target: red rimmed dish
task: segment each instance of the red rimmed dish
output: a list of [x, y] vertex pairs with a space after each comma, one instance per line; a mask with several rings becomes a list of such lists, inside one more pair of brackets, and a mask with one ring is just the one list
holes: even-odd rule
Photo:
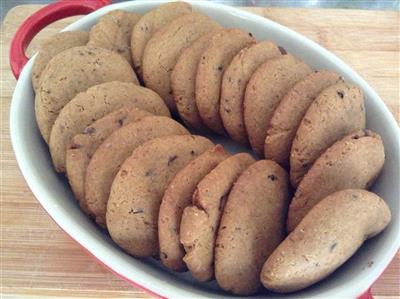
[[[66, 180], [54, 172], [48, 149], [41, 137], [36, 124], [34, 109], [34, 94], [31, 82], [31, 73], [34, 56], [25, 65], [24, 50], [34, 34], [46, 25], [58, 19], [76, 14], [91, 13], [70, 25], [64, 30], [88, 30], [104, 14], [113, 9], [121, 9], [143, 13], [159, 5], [163, 1], [135, 1], [103, 6], [109, 2], [105, 0], [87, 0], [85, 1], [61, 1], [46, 7], [23, 24], [12, 43], [10, 57], [13, 72], [18, 79], [11, 104], [10, 119], [11, 139], [19, 166], [31, 190], [45, 209], [64, 231], [113, 272], [139, 287], [159, 297], [178, 298], [236, 298], [218, 289], [216, 282], [200, 283], [193, 280], [188, 273], [173, 273], [162, 266], [160, 262], [152, 259], [136, 259], [126, 254], [113, 243], [110, 238], [82, 213], [75, 201]], [[223, 25], [240, 28], [251, 32], [260, 40], [267, 39], [272, 40], [300, 58], [316, 69], [326, 68], [336, 71], [348, 81], [356, 84], [364, 90], [367, 115], [367, 127], [381, 135], [385, 145], [387, 162], [379, 178], [373, 187], [373, 191], [385, 199], [392, 211], [392, 222], [382, 234], [375, 238], [366, 242], [356, 254], [330, 277], [314, 286], [293, 294], [279, 295], [265, 291], [254, 298], [354, 298], [362, 296], [388, 265], [400, 247], [399, 195], [400, 135], [398, 126], [391, 113], [376, 93], [363, 79], [341, 60], [325, 49], [301, 35], [285, 27], [267, 19], [235, 8], [205, 1], [188, 1], [199, 11], [211, 17]], [[230, 151], [235, 152], [242, 149], [230, 141], [221, 138], [215, 141], [221, 143]], [[364, 298], [369, 298], [367, 293]]]

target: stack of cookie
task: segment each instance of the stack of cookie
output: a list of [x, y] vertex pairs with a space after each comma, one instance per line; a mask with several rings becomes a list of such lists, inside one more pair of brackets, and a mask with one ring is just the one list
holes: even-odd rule
[[[105, 14], [88, 32], [64, 32], [57, 34], [45, 43], [36, 58], [32, 75], [37, 123], [44, 140], [48, 143], [53, 164], [57, 172], [66, 174], [74, 194], [84, 212], [109, 232], [112, 239], [126, 252], [136, 257], [159, 256], [166, 267], [175, 271], [190, 271], [194, 278], [203, 282], [215, 278], [224, 290], [241, 295], [256, 294], [263, 287], [279, 292], [290, 292], [304, 288], [324, 278], [347, 260], [366, 239], [382, 231], [390, 220], [390, 211], [379, 197], [362, 189], [368, 189], [380, 173], [385, 159], [383, 143], [379, 135], [366, 129], [364, 100], [361, 90], [330, 70], [313, 70], [305, 63], [271, 41], [257, 41], [251, 33], [236, 28], [224, 28], [211, 18], [193, 10], [188, 3], [171, 1], [143, 15], [117, 10]], [[185, 126], [198, 134], [214, 132], [253, 148], [254, 156], [244, 153], [231, 154], [205, 137], [191, 134]], [[355, 218], [361, 210], [364, 217]], [[311, 256], [307, 244], [312, 244]], [[266, 160], [255, 160], [263, 155]], [[291, 202], [292, 186], [295, 190]]]

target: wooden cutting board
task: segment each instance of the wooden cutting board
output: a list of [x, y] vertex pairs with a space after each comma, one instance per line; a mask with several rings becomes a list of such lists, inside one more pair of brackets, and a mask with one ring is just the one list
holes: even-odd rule
[[[1, 79], [1, 115], [0, 169], [1, 251], [1, 292], [3, 296], [32, 297], [56, 297], [125, 298], [148, 298], [149, 296], [114, 275], [94, 260], [78, 245], [65, 234], [44, 211], [32, 194], [19, 171], [10, 143], [9, 128], [9, 108], [16, 81], [9, 70], [8, 57], [9, 43], [14, 33], [23, 20], [42, 6], [36, 5], [17, 6], [9, 12], [1, 26]], [[274, 20], [299, 32], [319, 43], [339, 56], [367, 80], [382, 98], [399, 122], [399, 32], [400, 16], [398, 12], [364, 11], [354, 10], [271, 8], [243, 8], [252, 12]], [[400, 294], [399, 284], [400, 278], [400, 254], [395, 259], [371, 289], [376, 298], [399, 298]], [[30, 54], [36, 51], [41, 40], [65, 27], [77, 17], [63, 20], [53, 24], [41, 32], [32, 43], [28, 50]]]

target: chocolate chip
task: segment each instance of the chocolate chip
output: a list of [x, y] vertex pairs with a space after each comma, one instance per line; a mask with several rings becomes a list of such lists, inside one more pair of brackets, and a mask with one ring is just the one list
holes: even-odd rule
[[73, 142], [70, 146], [70, 149], [78, 149], [82, 146], [81, 145], [74, 143]]
[[173, 156], [171, 156], [168, 160], [168, 161], [167, 165], [170, 166], [170, 165], [173, 161], [177, 159], [177, 156], [175, 155]]
[[248, 33], [250, 37], [253, 37], [253, 34], [250, 32]]
[[131, 209], [129, 212], [129, 214], [139, 214], [144, 212], [144, 210], [140, 208], [138, 209]]
[[221, 65], [219, 65], [218, 68], [219, 71], [222, 71], [223, 70], [223, 66]]
[[287, 54], [287, 52], [283, 47], [279, 46], [278, 47], [278, 48], [281, 54], [283, 55]]
[[274, 181], [278, 179], [275, 175], [271, 174], [272, 175], [268, 175], [268, 179], [271, 179], [269, 180]]
[[343, 99], [344, 97], [344, 93], [341, 91], [337, 91], [337, 95], [341, 98]]
[[146, 171], [145, 174], [146, 177], [149, 176], [153, 175], [154, 171], [153, 169], [150, 169]]

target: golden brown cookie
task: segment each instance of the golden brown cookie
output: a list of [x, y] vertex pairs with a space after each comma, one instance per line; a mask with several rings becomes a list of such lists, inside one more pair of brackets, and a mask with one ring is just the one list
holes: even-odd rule
[[132, 64], [130, 39], [133, 27], [137, 23], [141, 16], [135, 13], [117, 9], [109, 12], [100, 18], [98, 22], [91, 28], [89, 38], [88, 46], [91, 46], [103, 48], [116, 52], [121, 55], [131, 64]]
[[283, 241], [267, 260], [264, 265], [260, 276], [262, 283], [267, 289], [277, 292], [284, 293], [293, 292], [307, 287], [325, 278], [348, 260], [366, 240], [380, 233], [389, 224], [391, 217], [390, 209], [382, 198], [373, 193], [363, 190], [348, 189], [336, 192], [325, 198], [312, 209], [289, 236]]
[[93, 155], [86, 170], [85, 185], [85, 200], [89, 210], [99, 224], [105, 225], [106, 208], [113, 180], [123, 162], [127, 159], [136, 148], [148, 141], [155, 138], [164, 136], [189, 134], [189, 132], [180, 124], [170, 118], [158, 116], [150, 116], [129, 124], [119, 129], [110, 135], [97, 149]]
[[213, 35], [220, 30], [216, 30], [206, 34], [199, 38], [183, 51], [174, 67], [170, 77], [173, 96], [177, 109], [182, 120], [189, 126], [199, 131], [205, 131], [205, 127], [202, 121], [198, 111], [195, 99], [195, 83], [197, 71], [197, 67], [203, 52], [208, 46]]
[[159, 255], [158, 236], [158, 214], [161, 200], [166, 188], [178, 171], [199, 155], [213, 146], [212, 142], [204, 137], [192, 135], [184, 135], [182, 136], [171, 136], [153, 139], [134, 150], [131, 156], [124, 162], [113, 183], [107, 207], [107, 213], [106, 217], [108, 229], [113, 240], [129, 254], [140, 257]]
[[362, 131], [358, 131], [347, 136], [337, 142], [330, 147], [318, 158], [302, 180], [291, 202], [287, 222], [287, 231], [292, 231], [304, 217], [321, 199], [334, 192], [345, 189], [365, 189], [371, 186], [379, 174], [384, 164], [385, 158], [384, 146], [379, 135], [367, 130]]
[[281, 53], [277, 45], [269, 41], [263, 41], [242, 49], [233, 59], [225, 71], [223, 77], [221, 87], [221, 99], [219, 111], [224, 127], [227, 132], [232, 139], [242, 144], [248, 144], [247, 136], [244, 125], [243, 114], [243, 105], [245, 89], [251, 76], [258, 67], [264, 62], [269, 59], [279, 57]]
[[146, 116], [151, 116], [152, 114], [144, 110], [139, 109], [134, 105], [121, 108], [110, 113], [94, 122], [83, 130], [83, 132], [74, 136], [66, 151], [66, 170], [68, 179], [72, 190], [82, 209], [86, 212], [88, 212], [84, 195], [84, 185], [86, 169], [92, 156], [100, 144], [114, 131], [127, 124], [138, 120]]
[[312, 72], [308, 65], [291, 55], [287, 54], [277, 58], [269, 60], [260, 66], [252, 75], [246, 88], [244, 102], [244, 119], [246, 129], [250, 143], [254, 151], [261, 155], [264, 150], [264, 144], [268, 126], [271, 118], [276, 108], [283, 97], [294, 84]]
[[128, 62], [119, 55], [114, 52], [104, 49], [84, 46], [82, 47], [75, 47], [61, 52], [51, 59], [42, 73], [40, 86], [36, 93], [35, 106], [36, 119], [41, 133], [45, 141], [48, 143], [52, 126], [60, 111], [65, 105], [79, 93], [85, 91], [92, 86], [111, 81], [115, 81], [130, 82], [138, 84], [136, 76]]
[[360, 88], [354, 85], [346, 83], [338, 83], [323, 90], [313, 102], [310, 106], [300, 124], [292, 144], [290, 158], [290, 176], [292, 185], [296, 187], [318, 157], [329, 147], [335, 142], [353, 131], [365, 128], [366, 119], [363, 94]]
[[191, 5], [184, 2], [171, 2], [162, 4], [156, 8], [151, 10], [142, 16], [133, 28], [130, 41], [131, 45], [131, 52], [135, 70], [141, 77], [142, 75], [141, 67], [143, 54], [146, 44], [155, 32], [176, 18], [192, 11]]
[[144, 51], [142, 62], [143, 79], [146, 86], [157, 92], [164, 100], [171, 111], [176, 111], [176, 109], [172, 94], [170, 83], [170, 75], [178, 59], [184, 48], [188, 47], [194, 41], [201, 36], [220, 27], [218, 24], [208, 17], [196, 12], [194, 12], [177, 18], [166, 25], [156, 32], [148, 42]]
[[225, 205], [219, 226], [215, 249], [215, 275], [219, 286], [225, 290], [237, 295], [250, 295], [256, 293], [261, 287], [259, 276], [263, 265], [266, 259], [285, 237], [285, 221], [289, 200], [288, 195], [289, 179], [286, 171], [273, 161], [260, 160], [248, 167], [240, 176], [234, 185]]
[[175, 271], [182, 271], [186, 269], [186, 266], [182, 259], [184, 255], [184, 250], [179, 239], [179, 232], [182, 213], [184, 208], [192, 203], [192, 197], [197, 184], [214, 168], [222, 161], [229, 157], [229, 155], [220, 144], [211, 149], [205, 152], [193, 160], [181, 170], [176, 175], [167, 188], [162, 199], [159, 213], [158, 224], [158, 230], [160, 250], [160, 256], [164, 265]]
[[221, 87], [223, 73], [230, 63], [235, 55], [243, 48], [255, 43], [255, 40], [250, 33], [237, 29], [225, 29], [220, 31], [212, 37], [208, 46], [201, 56], [200, 63], [198, 64], [195, 87], [195, 96], [197, 108], [202, 119], [205, 124], [216, 133], [223, 134], [224, 130], [219, 112]]
[[217, 230], [225, 201], [233, 185], [242, 172], [255, 161], [249, 154], [243, 153], [239, 153], [224, 160], [200, 181], [193, 195], [193, 205], [185, 208], [182, 217], [180, 229], [180, 240], [184, 247], [186, 254], [183, 259], [194, 278], [200, 281], [207, 281], [213, 278], [214, 272], [214, 248]]
[[308, 108], [322, 90], [343, 80], [339, 75], [332, 71], [325, 70], [315, 71], [294, 85], [283, 98], [273, 114], [268, 128], [264, 146], [264, 158], [273, 160], [285, 167], [289, 166], [290, 149], [298, 127]]
[[86, 31], [65, 31], [64, 32], [60, 32], [53, 35], [42, 43], [39, 50], [38, 54], [35, 58], [34, 63], [32, 67], [32, 84], [35, 91], [39, 88], [40, 78], [43, 71], [50, 60], [55, 56], [61, 52], [67, 49], [75, 47], [82, 46], [86, 45], [88, 41], [89, 35]]
[[131, 83], [119, 82], [114, 81], [101, 84], [89, 88], [86, 92], [80, 93], [63, 107], [54, 123], [51, 133], [49, 143], [50, 151], [54, 166], [57, 172], [65, 172], [65, 156], [67, 148], [73, 137], [77, 134], [82, 133], [84, 129], [94, 121], [119, 108], [135, 105], [138, 108], [149, 112], [156, 115], [170, 116], [168, 109], [161, 98], [157, 94], [151, 90]]

